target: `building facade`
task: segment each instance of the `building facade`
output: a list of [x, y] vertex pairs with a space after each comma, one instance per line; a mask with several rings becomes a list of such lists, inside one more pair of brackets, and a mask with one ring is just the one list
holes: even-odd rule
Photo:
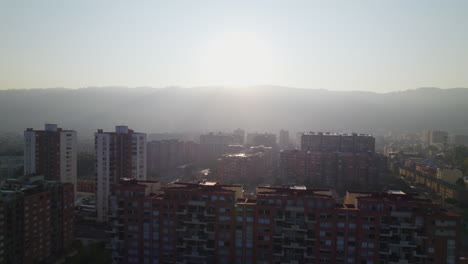
[[217, 164], [217, 177], [222, 181], [228, 183], [240, 183], [249, 184], [257, 182], [262, 182], [267, 175], [269, 169], [268, 162], [268, 158], [264, 153], [259, 152], [257, 153], [248, 153], [226, 154], [219, 158]]
[[148, 175], [156, 175], [164, 171], [176, 168], [176, 167], [185, 164], [185, 143], [180, 140], [161, 140], [159, 141], [152, 141], [148, 142], [147, 147], [147, 163]]
[[36, 174], [44, 176], [48, 180], [52, 180], [67, 183], [72, 183], [76, 194], [77, 178], [77, 135], [76, 131], [70, 130], [64, 130], [55, 124], [46, 124], [44, 130], [35, 130], [28, 128], [24, 133], [24, 175]]
[[198, 162], [203, 164], [214, 163], [219, 157], [228, 152], [229, 145], [234, 144], [234, 136], [230, 134], [220, 133], [222, 132], [216, 133], [211, 133], [205, 134], [200, 136], [200, 143], [197, 149], [198, 154], [197, 161]]
[[234, 143], [235, 144], [243, 145], [245, 140], [245, 132], [244, 130], [239, 128], [233, 131]]
[[358, 153], [348, 152], [307, 151], [295, 150], [283, 150], [280, 154], [280, 176], [283, 183], [290, 184], [294, 184], [310, 186], [320, 186], [334, 189], [343, 193], [346, 189], [353, 188], [377, 188], [382, 181], [386, 172], [386, 157], [377, 153], [365, 152]]
[[96, 193], [97, 217], [98, 221], [102, 222], [107, 220], [108, 205], [111, 185], [118, 183], [120, 178], [134, 178], [140, 180], [147, 180], [146, 138], [146, 134], [134, 132], [126, 126], [116, 126], [115, 132], [105, 132], [99, 129], [95, 136], [95, 152], [96, 174]]
[[24, 157], [22, 156], [0, 156], [0, 181], [2, 181], [6, 179], [15, 177], [23, 174]]
[[382, 263], [456, 263], [460, 246], [461, 217], [443, 209], [432, 201], [398, 191], [370, 192], [348, 192], [342, 205], [337, 203], [331, 191], [326, 189], [308, 189], [304, 187], [258, 187], [255, 196], [243, 195], [242, 186], [220, 184], [215, 182], [177, 183], [152, 192], [147, 184], [134, 181], [124, 181], [113, 187], [111, 212], [113, 238], [112, 243], [114, 260], [118, 263], [315, 263], [363, 263], [367, 264]]
[[44, 181], [42, 176], [22, 179], [7, 180], [0, 191], [0, 263], [17, 264], [38, 263], [45, 260], [50, 256], [58, 253], [65, 249], [69, 249], [74, 239], [74, 186], [70, 183], [62, 183], [54, 181]]
[[436, 130], [431, 130], [427, 132], [427, 145], [433, 145], [440, 144], [444, 145], [448, 143], [448, 132], [444, 131]]
[[308, 151], [320, 151], [343, 152], [375, 152], [375, 139], [372, 135], [364, 134], [358, 134], [354, 133], [350, 134], [326, 133], [318, 132], [319, 133], [311, 132], [301, 134], [301, 150]]
[[279, 134], [279, 145], [280, 149], [289, 149], [291, 144], [290, 143], [289, 131], [285, 130], [282, 129]]

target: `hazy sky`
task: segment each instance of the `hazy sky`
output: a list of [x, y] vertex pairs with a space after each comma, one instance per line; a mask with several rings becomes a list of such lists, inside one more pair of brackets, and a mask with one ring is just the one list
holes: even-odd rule
[[0, 89], [25, 88], [106, 86], [110, 85], [163, 87], [168, 86], [239, 85], [258, 85], [267, 84], [336, 90], [368, 90], [381, 92], [426, 87], [468, 87], [468, 1], [425, 0], [417, 1], [374, 1], [309, 1], [252, 1], [202, 1], [198, 0], [178, 1], [54, 0], [0, 0]]

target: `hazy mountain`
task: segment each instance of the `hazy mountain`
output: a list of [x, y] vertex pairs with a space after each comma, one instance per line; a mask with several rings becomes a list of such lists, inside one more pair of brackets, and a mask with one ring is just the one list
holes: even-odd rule
[[166, 131], [189, 131], [230, 130], [238, 127], [261, 131], [267, 130], [276, 131], [282, 128], [288, 128], [295, 131], [311, 130], [373, 132], [386, 130], [413, 131], [435, 128], [460, 131], [468, 131], [468, 88], [444, 89], [428, 88], [388, 93], [354, 92], [343, 92], [270, 86], [236, 88], [230, 87], [162, 88], [130, 88], [118, 87], [67, 89], [0, 90], [0, 131], [21, 131], [28, 127], [41, 128], [45, 122], [58, 123], [61, 127], [74, 129], [87, 136], [99, 128], [109, 130], [118, 124], [126, 124], [139, 131], [151, 132]]

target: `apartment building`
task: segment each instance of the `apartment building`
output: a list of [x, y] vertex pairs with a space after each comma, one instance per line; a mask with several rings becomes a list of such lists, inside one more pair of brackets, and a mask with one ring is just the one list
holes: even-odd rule
[[301, 150], [306, 151], [319, 151], [342, 152], [375, 152], [375, 138], [371, 135], [367, 134], [345, 133], [333, 133], [311, 132], [306, 133], [302, 133], [301, 138]]
[[38, 263], [45, 260], [50, 256], [70, 247], [74, 237], [74, 186], [70, 183], [62, 183], [54, 181], [45, 181], [42, 176], [28, 177], [7, 180], [0, 191], [0, 263], [21, 264]]
[[6, 179], [15, 177], [23, 173], [24, 160], [24, 156], [0, 156], [0, 181], [2, 181]]
[[383, 178], [386, 171], [386, 157], [377, 153], [369, 152], [361, 152], [357, 153], [351, 152], [306, 151], [296, 150], [284, 150], [280, 152], [280, 174], [282, 181], [288, 184], [294, 184], [310, 186], [320, 186], [334, 189], [340, 192], [344, 192], [348, 188], [374, 188], [378, 186]]
[[77, 135], [76, 131], [70, 130], [64, 130], [55, 124], [45, 124], [44, 130], [35, 130], [29, 127], [24, 133], [24, 175], [36, 174], [43, 175], [45, 179], [69, 183], [73, 183], [75, 194], [77, 183]]
[[279, 145], [280, 149], [289, 149], [291, 145], [290, 142], [289, 130], [285, 130], [281, 129], [279, 133]]
[[115, 132], [105, 132], [100, 129], [95, 135], [95, 151], [96, 173], [96, 179], [97, 217], [98, 221], [102, 222], [107, 220], [108, 202], [108, 198], [110, 194], [110, 185], [118, 183], [120, 178], [134, 178], [140, 180], [147, 180], [146, 138], [146, 134], [134, 132], [126, 126], [116, 126]]
[[347, 192], [343, 203], [339, 205], [329, 189], [308, 189], [302, 186], [290, 187], [258, 187], [255, 196], [245, 195], [241, 186], [221, 184], [216, 182], [178, 183], [152, 191], [149, 184], [132, 180], [124, 180], [113, 188], [111, 213], [113, 238], [112, 243], [114, 260], [118, 263], [331, 263], [385, 263], [389, 264], [404, 263], [456, 263], [460, 246], [461, 217], [443, 209], [438, 205], [415, 194], [408, 194], [398, 191], [366, 192]]
[[174, 139], [169, 140], [151, 141], [147, 143], [147, 165], [148, 175], [155, 175], [168, 170], [184, 164], [185, 160], [185, 145], [183, 141]]
[[235, 140], [233, 134], [226, 134], [221, 132], [217, 133], [209, 132], [211, 133], [205, 134], [200, 136], [200, 143], [197, 149], [198, 154], [197, 161], [203, 164], [207, 164], [215, 162], [219, 157], [228, 152], [228, 146], [234, 144]]

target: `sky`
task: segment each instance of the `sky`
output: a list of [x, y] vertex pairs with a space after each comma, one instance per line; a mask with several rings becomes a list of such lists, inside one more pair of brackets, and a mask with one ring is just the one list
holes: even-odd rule
[[222, 85], [227, 86], [275, 85], [317, 89], [386, 92], [427, 87], [451, 88], [468, 86], [468, 1], [432, 0], [402, 1], [398, 0], [288, 1], [265, 0], [211, 1], [197, 0], [177, 1], [63, 0], [0, 0], [0, 89], [42, 88], [57, 87], [75, 88], [95, 86], [161, 87], [176, 86], [189, 87]]

